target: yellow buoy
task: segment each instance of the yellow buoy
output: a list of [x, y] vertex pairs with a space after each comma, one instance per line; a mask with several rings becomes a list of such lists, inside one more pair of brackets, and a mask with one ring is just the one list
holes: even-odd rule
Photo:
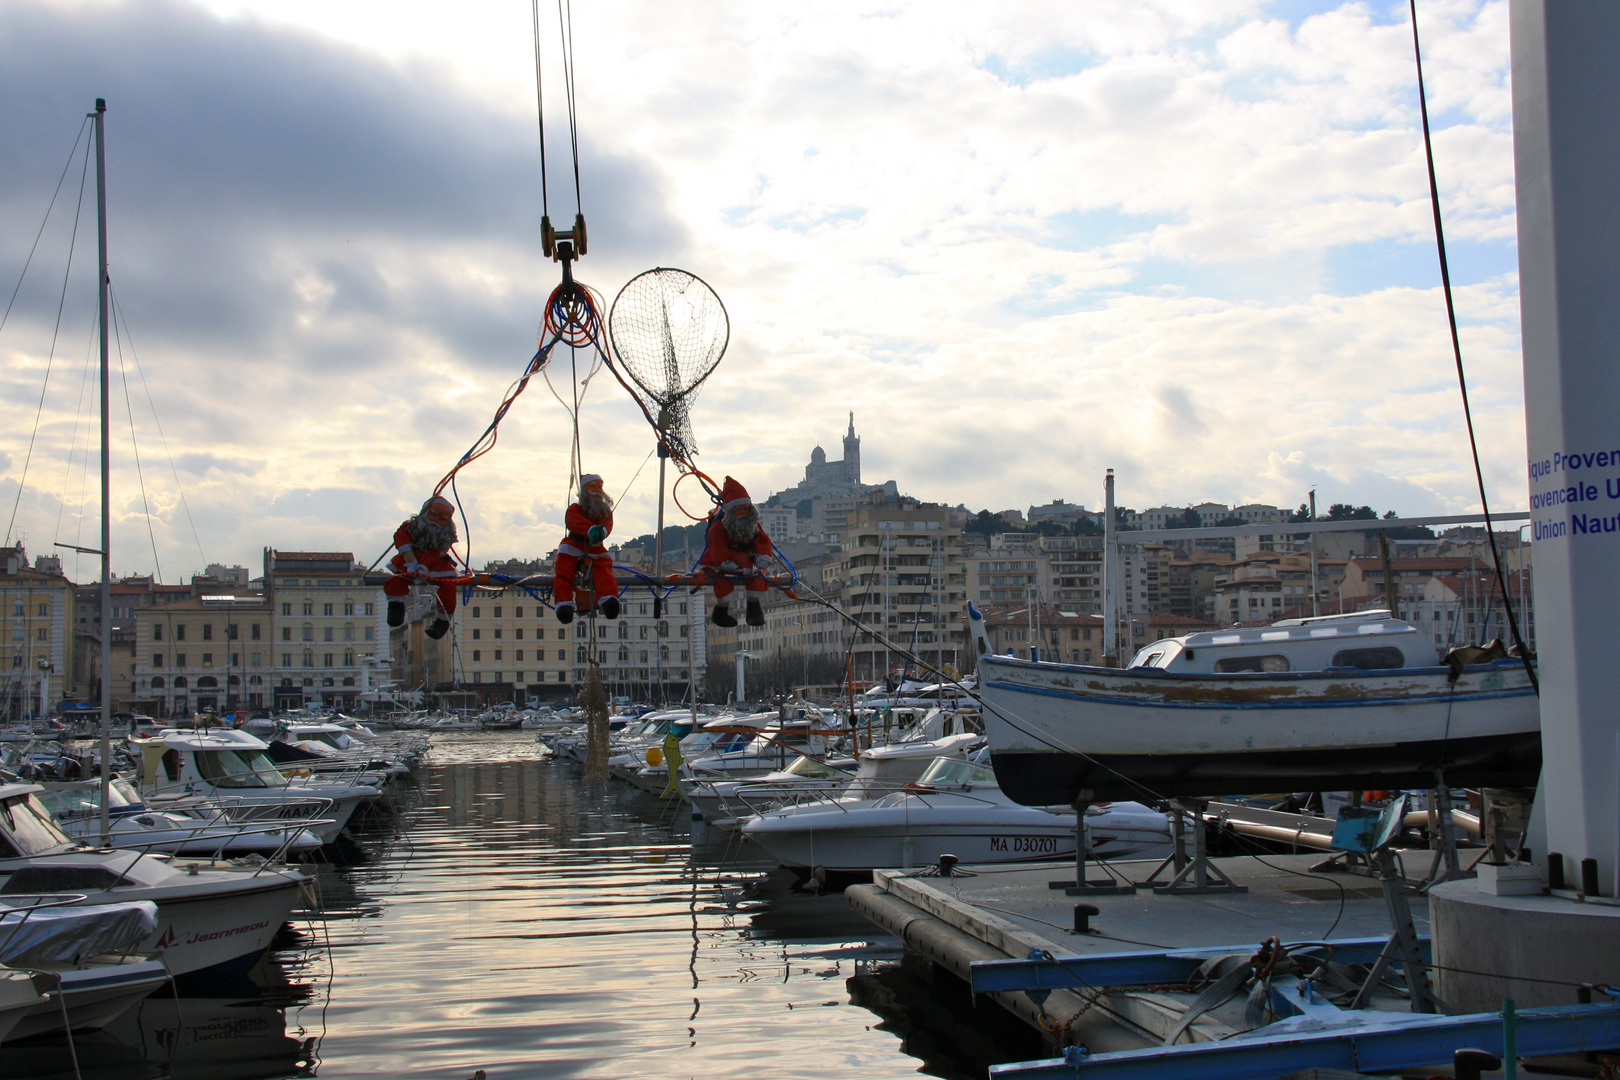
[[664, 757], [662, 750], [657, 746], [648, 748], [646, 755], [646, 759], [649, 766], [656, 767], [663, 763]]

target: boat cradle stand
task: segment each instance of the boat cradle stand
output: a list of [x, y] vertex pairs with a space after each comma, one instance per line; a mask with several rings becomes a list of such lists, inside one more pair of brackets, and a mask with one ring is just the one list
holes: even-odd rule
[[[1082, 790], [1076, 797], [1073, 804], [1076, 812], [1076, 870], [1074, 879], [1049, 881], [1049, 889], [1063, 889], [1068, 896], [1130, 895], [1135, 893], [1137, 886], [1120, 878], [1088, 879], [1086, 867], [1090, 853], [1090, 835], [1087, 812], [1093, 801], [1091, 790]], [[1077, 918], [1081, 917], [1077, 907]], [[1089, 914], [1097, 914], [1094, 909]]]
[[[1170, 812], [1173, 847], [1172, 854], [1158, 866], [1148, 878], [1137, 884], [1143, 888], [1151, 888], [1158, 895], [1208, 894], [1215, 893], [1239, 894], [1248, 892], [1248, 888], [1237, 884], [1208, 858], [1205, 817], [1210, 803], [1209, 798], [1183, 798], [1172, 801]], [[1185, 837], [1186, 825], [1191, 822], [1194, 849], [1190, 860], [1186, 853]], [[1167, 869], [1173, 869], [1176, 875], [1167, 882], [1156, 885], [1158, 877]]]

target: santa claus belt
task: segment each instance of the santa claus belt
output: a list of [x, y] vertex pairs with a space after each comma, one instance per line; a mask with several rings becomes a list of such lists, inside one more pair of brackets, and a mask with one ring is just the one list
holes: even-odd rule
[[[582, 549], [574, 543], [566, 541], [559, 545], [559, 553], [579, 557], [607, 557], [607, 551], [593, 552]], [[578, 543], [582, 544], [589, 543], [582, 537]]]

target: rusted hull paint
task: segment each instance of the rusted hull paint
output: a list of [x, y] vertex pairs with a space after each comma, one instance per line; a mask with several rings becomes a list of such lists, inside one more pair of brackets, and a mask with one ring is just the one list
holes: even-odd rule
[[1286, 790], [1432, 786], [1436, 769], [1444, 763], [1448, 783], [1533, 786], [1540, 769], [1539, 706], [1521, 665], [1502, 663], [1468, 669], [1456, 684], [1448, 684], [1446, 668], [1363, 673], [1325, 672], [1209, 676], [1033, 663], [1002, 657], [983, 657], [979, 667], [986, 728], [998, 779], [1009, 797], [1034, 806], [1070, 801], [1085, 788], [1099, 799], [1136, 799], [1156, 795], [1230, 795]]

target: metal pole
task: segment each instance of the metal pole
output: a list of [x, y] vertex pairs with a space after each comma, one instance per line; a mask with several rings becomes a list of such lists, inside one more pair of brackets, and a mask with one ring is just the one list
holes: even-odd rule
[[[1310, 538], [1311, 604], [1313, 617], [1320, 615], [1318, 584], [1318, 573], [1317, 548], [1315, 534], [1311, 533]], [[1312, 520], [1316, 520], [1316, 494], [1313, 487], [1309, 493], [1309, 512]]]
[[109, 810], [111, 779], [111, 664], [110, 511], [109, 290], [104, 130], [105, 100], [98, 97], [93, 114], [96, 148], [99, 263], [98, 268], [100, 344], [101, 516], [101, 575], [99, 597], [101, 615], [100, 658], [101, 671], [100, 824], [102, 846], [110, 846]]
[[1115, 576], [1118, 571], [1118, 550], [1115, 523], [1115, 494], [1114, 471], [1108, 468], [1105, 479], [1104, 540], [1103, 565], [1104, 621], [1104, 664], [1109, 663], [1110, 658], [1116, 658], [1118, 653], [1118, 598], [1114, 583]]

